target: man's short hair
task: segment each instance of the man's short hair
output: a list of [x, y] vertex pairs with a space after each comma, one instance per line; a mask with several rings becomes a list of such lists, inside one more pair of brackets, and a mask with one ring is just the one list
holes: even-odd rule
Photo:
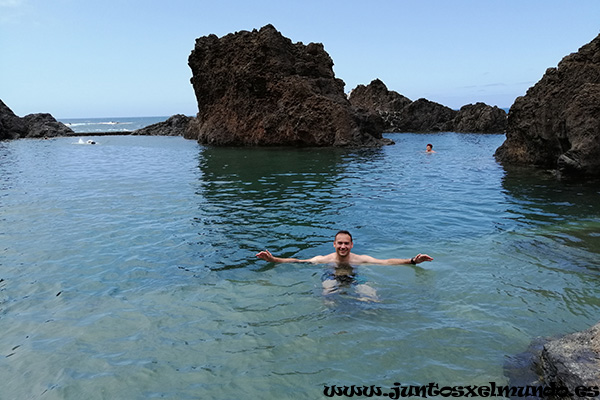
[[344, 234], [350, 236], [351, 240], [352, 243], [353, 241], [353, 240], [352, 236], [349, 231], [345, 230], [341, 230], [337, 232], [334, 238], [335, 239], [340, 234]]

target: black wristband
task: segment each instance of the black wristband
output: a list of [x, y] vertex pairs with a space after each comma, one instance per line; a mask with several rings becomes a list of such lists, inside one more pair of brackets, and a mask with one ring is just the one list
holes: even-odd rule
[[416, 265], [416, 261], [415, 261], [414, 257], [410, 259], [410, 263], [414, 265]]

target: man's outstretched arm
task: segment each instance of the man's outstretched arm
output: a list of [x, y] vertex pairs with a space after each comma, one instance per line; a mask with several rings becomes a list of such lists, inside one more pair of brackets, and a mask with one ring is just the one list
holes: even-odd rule
[[323, 262], [324, 256], [317, 256], [310, 259], [285, 258], [276, 257], [271, 254], [267, 249], [256, 254], [257, 257], [269, 262], [284, 263], [316, 263]]
[[413, 264], [417, 264], [428, 261], [432, 261], [434, 259], [426, 254], [419, 254], [414, 257], [409, 259], [394, 258], [386, 259], [377, 259], [373, 257], [364, 255], [360, 256], [360, 262], [363, 263], [375, 264], [384, 265], [392, 265]]
[[298, 262], [302, 262], [301, 260], [294, 258], [282, 258], [273, 256], [267, 249], [256, 254], [257, 257], [269, 262], [285, 263]]

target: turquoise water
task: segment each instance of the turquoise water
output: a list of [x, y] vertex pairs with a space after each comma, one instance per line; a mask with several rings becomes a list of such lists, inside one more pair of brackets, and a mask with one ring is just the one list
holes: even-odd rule
[[[325, 385], [378, 385], [439, 383], [445, 385], [509, 384], [511, 361], [535, 339], [585, 329], [598, 321], [600, 305], [600, 205], [597, 184], [561, 183], [542, 172], [503, 169], [491, 157], [504, 135], [438, 134], [390, 134], [397, 144], [378, 149], [274, 149], [208, 148], [178, 137], [93, 136], [98, 145], [79, 145], [76, 138], [0, 142], [0, 375], [2, 399], [320, 399]], [[339, 228], [353, 232], [356, 253], [383, 258], [429, 253], [436, 260], [417, 266], [360, 266], [359, 274], [377, 294], [378, 301], [363, 302], [352, 287], [324, 296], [320, 281], [326, 265], [270, 264], [256, 258], [255, 253], [266, 248], [277, 255], [305, 258], [333, 251], [332, 238]], [[422, 152], [428, 142], [434, 143], [435, 155]]]

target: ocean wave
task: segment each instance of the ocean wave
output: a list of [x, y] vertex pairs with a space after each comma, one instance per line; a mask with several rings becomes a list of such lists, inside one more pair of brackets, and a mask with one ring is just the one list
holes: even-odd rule
[[82, 122], [78, 123], [68, 122], [64, 122], [65, 125], [70, 127], [75, 126], [97, 125], [126, 125], [133, 124], [133, 122], [125, 122], [109, 121], [107, 122]]
[[118, 118], [86, 118], [64, 119], [60, 121], [77, 133], [111, 132], [132, 131], [166, 120], [169, 117], [120, 117]]

